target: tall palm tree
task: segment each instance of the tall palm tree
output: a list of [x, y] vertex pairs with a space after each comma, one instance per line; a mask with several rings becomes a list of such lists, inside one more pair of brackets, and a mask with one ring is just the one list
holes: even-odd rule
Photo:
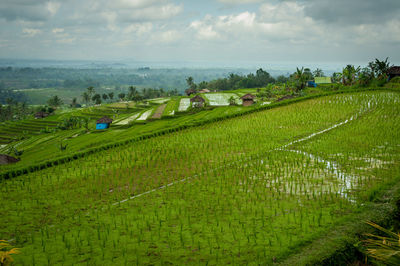
[[340, 83], [342, 79], [342, 73], [338, 72], [334, 72], [332, 76], [332, 81], [335, 83]]
[[87, 92], [89, 96], [89, 98], [93, 98], [91, 97], [93, 96], [95, 92], [94, 87], [91, 86], [87, 88]]
[[189, 89], [194, 90], [196, 90], [197, 87], [195, 83], [194, 82], [193, 76], [192, 78], [191, 76], [186, 79], [187, 84], [189, 87]]
[[76, 107], [77, 103], [77, 99], [75, 96], [72, 100], [71, 105], [71, 107]]
[[82, 95], [83, 102], [84, 101], [87, 105], [89, 103], [91, 98], [87, 92], [84, 92]]
[[353, 85], [355, 82], [359, 73], [360, 69], [360, 67], [355, 68], [353, 65], [348, 65], [343, 69], [342, 74], [343, 85]]
[[324, 73], [323, 73], [322, 69], [317, 68], [313, 73], [314, 76], [317, 77], [324, 77]]
[[300, 69], [296, 67], [296, 72], [294, 74], [294, 78], [297, 82], [297, 89], [299, 90], [303, 90], [305, 87], [307, 79], [307, 76], [305, 72], [303, 67]]
[[114, 96], [114, 92], [110, 92], [109, 94], [108, 92], [108, 96], [111, 101], [112, 101]]
[[387, 73], [388, 69], [390, 68], [390, 64], [388, 61], [388, 57], [383, 61], [381, 61], [376, 58], [375, 61], [369, 62], [368, 66], [372, 71], [374, 75], [378, 78], [384, 78]]

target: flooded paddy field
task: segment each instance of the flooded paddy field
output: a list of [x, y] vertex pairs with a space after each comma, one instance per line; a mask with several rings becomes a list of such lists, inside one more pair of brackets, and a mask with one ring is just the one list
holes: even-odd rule
[[400, 174], [400, 121], [399, 94], [387, 92], [365, 92], [323, 97], [202, 126], [146, 140], [96, 154], [62, 165], [3, 181], [0, 190], [2, 220], [0, 228], [0, 238], [12, 241], [23, 252], [14, 258], [20, 265], [89, 264], [141, 265], [152, 264], [243, 264], [250, 262], [257, 264], [269, 264], [284, 259], [300, 247], [329, 232], [361, 210], [363, 205], [370, 200], [373, 193], [398, 181]]

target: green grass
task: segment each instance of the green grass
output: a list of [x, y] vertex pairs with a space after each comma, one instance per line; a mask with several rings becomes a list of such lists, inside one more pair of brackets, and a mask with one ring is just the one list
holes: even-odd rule
[[[395, 103], [400, 100], [398, 93], [378, 92], [365, 92], [323, 97], [246, 115], [141, 141], [90, 155], [82, 159], [3, 181], [0, 191], [2, 222], [5, 226], [0, 227], [0, 239], [14, 239], [15, 246], [22, 248], [22, 254], [16, 256], [17, 263], [25, 265], [40, 264], [155, 264], [267, 264], [285, 259], [300, 247], [326, 234], [362, 210], [361, 204], [368, 202], [376, 191], [399, 176], [399, 109]], [[355, 120], [305, 141], [286, 146], [281, 151], [277, 148], [358, 115]], [[193, 115], [180, 117], [181, 121], [197, 119], [203, 120], [211, 111], [203, 111]], [[124, 199], [159, 188], [174, 181], [171, 185], [122, 203], [113, 205]], [[224, 112], [241, 111], [242, 107], [212, 109], [220, 115]], [[336, 162], [341, 174], [327, 168], [326, 161]], [[88, 141], [96, 136], [89, 134], [81, 137]], [[318, 155], [319, 160], [311, 158], [308, 154]], [[159, 120], [161, 124], [177, 120]], [[349, 179], [354, 187], [346, 186]], [[155, 122], [140, 126], [152, 126]], [[307, 152], [303, 154], [292, 150]]]
[[168, 102], [163, 114], [163, 117], [173, 116], [178, 110], [179, 105], [180, 101], [180, 97], [174, 97]]

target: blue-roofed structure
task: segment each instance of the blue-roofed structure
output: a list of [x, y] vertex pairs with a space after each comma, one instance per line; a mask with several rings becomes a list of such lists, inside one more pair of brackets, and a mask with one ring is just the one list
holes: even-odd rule
[[110, 118], [106, 116], [102, 118], [101, 117], [98, 121], [97, 119], [96, 126], [96, 130], [101, 130], [108, 129], [113, 120]]

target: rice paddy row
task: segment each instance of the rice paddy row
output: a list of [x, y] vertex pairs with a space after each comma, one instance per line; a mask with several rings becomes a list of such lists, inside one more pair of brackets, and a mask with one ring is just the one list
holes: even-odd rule
[[[22, 254], [15, 257], [20, 265], [86, 264], [211, 264], [240, 264], [245, 263], [268, 264], [286, 257], [294, 248], [318, 237], [360, 210], [362, 203], [368, 200], [374, 190], [399, 177], [400, 123], [399, 94], [384, 92], [368, 92], [324, 97], [269, 110], [162, 136], [92, 155], [76, 161], [12, 179], [3, 182], [0, 191], [2, 219], [0, 229], [0, 238], [13, 240], [17, 246], [22, 247]], [[148, 191], [152, 192], [122, 203], [117, 202]], [[308, 138], [311, 133], [325, 132]]]

